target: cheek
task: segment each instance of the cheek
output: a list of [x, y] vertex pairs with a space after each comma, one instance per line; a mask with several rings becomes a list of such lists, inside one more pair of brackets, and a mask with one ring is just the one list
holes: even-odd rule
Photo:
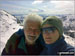
[[26, 30], [24, 30], [24, 33], [26, 34], [30, 33]]
[[55, 32], [53, 36], [53, 40], [55, 41], [58, 40], [59, 36], [59, 33], [57, 32]]
[[56, 30], [55, 35], [58, 39], [59, 37], [59, 32], [57, 31]]
[[57, 33], [52, 35], [54, 36], [52, 37], [58, 38], [59, 36]]
[[25, 29], [24, 34], [27, 38], [28, 33]]

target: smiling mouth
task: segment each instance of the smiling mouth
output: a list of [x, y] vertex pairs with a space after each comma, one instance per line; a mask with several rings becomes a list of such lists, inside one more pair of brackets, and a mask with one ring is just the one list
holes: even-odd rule
[[29, 36], [29, 39], [33, 40], [37, 37], [34, 36]]

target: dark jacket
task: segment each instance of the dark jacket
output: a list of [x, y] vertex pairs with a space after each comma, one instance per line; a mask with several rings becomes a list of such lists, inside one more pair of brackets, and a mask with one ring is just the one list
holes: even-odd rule
[[[42, 36], [41, 34], [40, 36], [36, 42], [36, 44], [35, 45], [30, 47], [31, 46], [26, 45], [25, 42], [24, 30], [22, 29], [21, 29], [15, 33], [11, 36], [7, 42], [5, 47], [2, 52], [2, 55], [39, 55], [43, 48], [43, 47], [40, 42], [41, 41], [40, 38], [43, 39], [41, 38]], [[30, 49], [32, 50], [29, 50]]]
[[[71, 55], [69, 54], [73, 55], [74, 55], [74, 47], [73, 47], [65, 42], [64, 37], [62, 37], [55, 42], [56, 43], [50, 44], [45, 44], [44, 50], [41, 52], [41, 55], [57, 55], [61, 54], [66, 55]], [[69, 52], [70, 52], [71, 53], [69, 53]]]

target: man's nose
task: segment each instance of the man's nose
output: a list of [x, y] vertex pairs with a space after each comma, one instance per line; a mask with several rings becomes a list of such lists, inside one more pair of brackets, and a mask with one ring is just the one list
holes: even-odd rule
[[34, 29], [32, 30], [31, 31], [31, 35], [35, 35], [35, 33], [36, 33]]

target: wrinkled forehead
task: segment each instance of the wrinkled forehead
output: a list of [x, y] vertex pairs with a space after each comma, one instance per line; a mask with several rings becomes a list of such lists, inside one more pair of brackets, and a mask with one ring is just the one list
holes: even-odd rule
[[38, 21], [34, 20], [27, 20], [26, 23], [40, 23]]
[[26, 23], [26, 27], [28, 28], [32, 27], [30, 28], [36, 28], [36, 29], [40, 28], [40, 23], [36, 21], [27, 21]]

